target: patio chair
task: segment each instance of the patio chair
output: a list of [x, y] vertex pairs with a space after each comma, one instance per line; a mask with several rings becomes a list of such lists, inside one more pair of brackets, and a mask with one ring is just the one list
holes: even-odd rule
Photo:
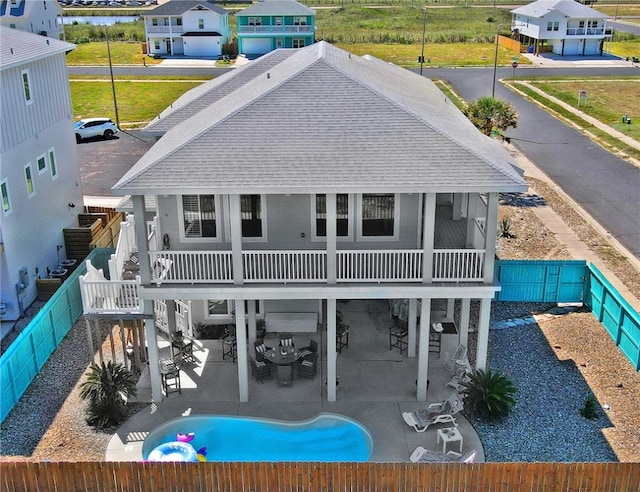
[[283, 347], [294, 347], [294, 343], [293, 338], [291, 334], [283, 334], [280, 336], [280, 340], [279, 345]]
[[252, 369], [252, 373], [258, 382], [263, 382], [263, 379], [272, 377], [271, 365], [265, 362], [258, 361], [251, 357], [250, 361]]
[[278, 380], [278, 384], [284, 386], [292, 386], [293, 380], [293, 370], [292, 366], [288, 365], [278, 365], [277, 368]]
[[452, 393], [448, 399], [442, 402], [430, 404], [424, 409], [412, 412], [403, 412], [403, 418], [406, 423], [418, 432], [425, 432], [431, 425], [449, 423], [453, 423], [457, 428], [457, 424], [453, 416], [463, 409], [463, 405], [462, 401], [456, 393]]
[[444, 366], [448, 371], [453, 373], [456, 371], [456, 367], [458, 363], [466, 363], [467, 347], [464, 345], [458, 345], [456, 351], [452, 353], [444, 353]]
[[316, 341], [312, 339], [310, 339], [309, 345], [300, 349], [300, 357], [303, 359], [310, 359], [317, 358], [318, 349], [318, 345]]
[[408, 330], [400, 326], [394, 325], [389, 328], [389, 339], [390, 351], [394, 348], [398, 348], [401, 355], [408, 346], [407, 338], [408, 334]]
[[317, 371], [317, 354], [313, 354], [313, 355], [306, 358], [300, 359], [298, 365], [298, 373], [299, 377], [314, 378]]
[[438, 451], [434, 451], [426, 449], [419, 445], [413, 452], [410, 457], [410, 461], [415, 463], [436, 462], [446, 462], [469, 463], [473, 463], [477, 455], [477, 450], [475, 449], [468, 452], [463, 455], [453, 451], [448, 451], [446, 454]]
[[264, 353], [273, 349], [270, 347], [266, 346], [263, 339], [259, 339], [254, 342], [255, 357], [258, 362], [262, 362], [269, 363], [264, 357]]
[[337, 328], [336, 335], [336, 352], [341, 353], [343, 348], [348, 348], [349, 342], [349, 325], [342, 325]]

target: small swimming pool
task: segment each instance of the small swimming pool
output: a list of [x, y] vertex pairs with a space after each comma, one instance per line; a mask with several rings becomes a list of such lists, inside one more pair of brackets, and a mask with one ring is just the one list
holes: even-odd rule
[[276, 462], [280, 461], [333, 462], [363, 462], [368, 460], [373, 450], [373, 442], [369, 431], [357, 421], [341, 415], [329, 413], [322, 413], [312, 419], [294, 422], [260, 418], [210, 415], [197, 415], [172, 419], [153, 430], [144, 441], [142, 449], [143, 459], [153, 461], [197, 461], [193, 452], [184, 450], [191, 446], [200, 460], [237, 462], [258, 461]]

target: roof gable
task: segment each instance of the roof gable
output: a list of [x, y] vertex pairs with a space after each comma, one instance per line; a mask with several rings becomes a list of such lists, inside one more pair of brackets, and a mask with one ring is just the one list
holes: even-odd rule
[[242, 10], [236, 13], [236, 16], [271, 16], [275, 15], [298, 16], [315, 16], [315, 10], [312, 9], [294, 0], [261, 0]]
[[209, 0], [171, 0], [149, 11], [142, 14], [144, 17], [169, 16], [177, 16], [198, 8], [210, 10], [223, 16], [228, 15], [228, 11]]
[[601, 13], [596, 10], [577, 2], [574, 0], [540, 0], [510, 11], [511, 13], [535, 18], [541, 18], [551, 12], [558, 12], [569, 18], [607, 18], [607, 15]]
[[299, 193], [350, 192], [477, 191], [526, 189], [526, 185], [514, 169], [512, 159], [499, 143], [481, 134], [431, 81], [406, 70], [369, 57], [361, 58], [322, 42], [299, 51], [173, 128], [113, 187], [117, 194], [157, 192], [162, 189], [178, 192]]

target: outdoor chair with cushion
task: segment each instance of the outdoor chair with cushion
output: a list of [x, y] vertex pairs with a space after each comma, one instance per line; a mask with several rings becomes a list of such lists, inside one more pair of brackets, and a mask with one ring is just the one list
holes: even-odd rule
[[317, 357], [318, 349], [318, 345], [316, 341], [310, 338], [309, 346], [300, 348], [300, 357], [303, 359], [312, 359]]
[[298, 365], [298, 374], [300, 377], [313, 378], [317, 371], [317, 354], [312, 355], [307, 357], [299, 360]]
[[277, 365], [278, 384], [284, 386], [291, 386], [293, 382], [293, 370], [292, 366], [288, 365]]
[[266, 346], [263, 339], [259, 339], [254, 342], [255, 355], [257, 361], [261, 362], [270, 363], [266, 360], [264, 355], [266, 351], [273, 349], [270, 347]]
[[448, 451], [446, 454], [438, 451], [434, 451], [426, 449], [419, 445], [413, 452], [410, 457], [410, 461], [415, 463], [436, 462], [446, 462], [469, 463], [473, 463], [477, 455], [477, 450], [475, 449], [468, 452], [463, 455], [453, 451]]
[[462, 401], [456, 393], [453, 393], [448, 399], [442, 402], [430, 404], [424, 409], [412, 412], [403, 412], [403, 418], [406, 423], [418, 432], [425, 432], [431, 425], [449, 423], [453, 423], [457, 428], [457, 423], [453, 416], [463, 409], [463, 405]]
[[292, 335], [288, 334], [283, 334], [280, 336], [280, 340], [279, 345], [283, 347], [294, 347], [294, 343]]
[[449, 372], [454, 373], [456, 369], [458, 363], [464, 363], [466, 366], [466, 361], [467, 349], [465, 345], [458, 345], [456, 351], [452, 353], [445, 353], [444, 362], [444, 366]]
[[250, 361], [252, 369], [252, 373], [258, 382], [263, 382], [263, 379], [272, 377], [272, 366], [266, 362], [258, 361], [251, 357]]

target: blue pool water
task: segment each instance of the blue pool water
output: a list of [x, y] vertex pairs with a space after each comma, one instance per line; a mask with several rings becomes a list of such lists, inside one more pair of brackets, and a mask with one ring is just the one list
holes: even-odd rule
[[206, 447], [206, 461], [228, 461], [233, 462], [262, 461], [275, 462], [279, 461], [338, 462], [363, 462], [368, 460], [373, 450], [373, 442], [369, 431], [355, 420], [338, 414], [322, 413], [312, 419], [296, 422], [257, 418], [210, 415], [199, 415], [175, 418], [161, 425], [152, 431], [144, 441], [142, 449], [143, 459], [147, 460], [151, 452], [158, 447], [166, 448], [168, 443], [178, 441], [177, 435], [193, 433], [194, 437], [189, 443], [196, 451]]

